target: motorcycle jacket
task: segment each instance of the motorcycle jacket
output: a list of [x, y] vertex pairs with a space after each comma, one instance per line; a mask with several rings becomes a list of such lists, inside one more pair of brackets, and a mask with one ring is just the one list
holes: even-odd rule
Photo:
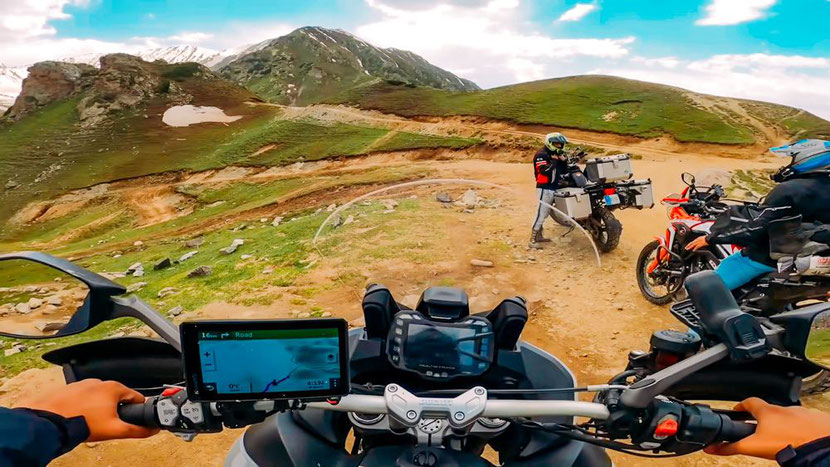
[[0, 466], [45, 466], [57, 457], [68, 452], [87, 439], [90, 435], [86, 420], [82, 417], [65, 418], [50, 412], [22, 408], [12, 409], [0, 407]]
[[561, 181], [562, 177], [567, 171], [567, 162], [565, 159], [565, 152], [560, 149], [553, 152], [546, 147], [544, 147], [535, 154], [533, 163], [534, 167], [534, 175], [537, 188], [553, 190], [561, 188]]
[[796, 448], [789, 446], [778, 452], [776, 456], [776, 460], [782, 467], [814, 467], [830, 465], [830, 437], [824, 437], [805, 444]]
[[830, 224], [830, 180], [825, 174], [792, 179], [777, 185], [758, 206], [734, 206], [718, 218], [707, 237], [708, 242], [712, 244], [732, 244], [744, 247], [743, 254], [755, 261], [772, 266], [776, 264], [770, 257], [770, 246], [769, 227], [771, 223], [791, 216], [801, 216], [803, 222], [807, 223]]

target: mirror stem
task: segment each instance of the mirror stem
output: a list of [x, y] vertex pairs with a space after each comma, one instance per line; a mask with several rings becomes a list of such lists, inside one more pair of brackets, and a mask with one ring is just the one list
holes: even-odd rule
[[112, 318], [129, 317], [136, 318], [146, 324], [177, 350], [181, 353], [181, 346], [180, 335], [178, 326], [166, 319], [153, 309], [152, 307], [135, 296], [131, 296], [126, 298], [116, 297], [111, 298], [114, 304]]

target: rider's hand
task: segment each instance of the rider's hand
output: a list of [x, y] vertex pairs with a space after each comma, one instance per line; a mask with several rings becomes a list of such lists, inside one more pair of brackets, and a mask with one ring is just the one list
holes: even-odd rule
[[687, 244], [685, 249], [688, 250], [695, 251], [707, 247], [709, 244], [705, 236], [700, 236]]
[[830, 435], [830, 414], [819, 411], [798, 406], [790, 407], [782, 407], [769, 404], [758, 398], [749, 398], [735, 406], [735, 410], [748, 412], [757, 420], [758, 425], [754, 434], [735, 443], [714, 445], [704, 449], [707, 453], [717, 455], [745, 455], [770, 459], [775, 459], [776, 454], [783, 449], [791, 445], [796, 448], [810, 442]]
[[95, 379], [87, 379], [66, 386], [57, 391], [38, 399], [21, 403], [19, 407], [51, 412], [67, 418], [80, 416], [84, 417], [90, 432], [89, 441], [100, 441], [113, 439], [134, 438], [142, 438], [151, 436], [159, 431], [125, 423], [118, 417], [117, 408], [120, 402], [133, 403], [142, 403], [146, 400], [143, 395], [115, 381], [103, 381]]

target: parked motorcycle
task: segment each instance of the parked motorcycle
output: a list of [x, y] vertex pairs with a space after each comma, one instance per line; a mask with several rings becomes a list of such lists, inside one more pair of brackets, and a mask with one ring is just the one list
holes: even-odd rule
[[[23, 262], [52, 268], [51, 273], [25, 272], [38, 286], [34, 289], [13, 285], [11, 293], [70, 293], [69, 281], [79, 282], [89, 292], [65, 325], [52, 334], [0, 333], [8, 338], [61, 338], [83, 332], [120, 316], [138, 318], [164, 339], [121, 337], [78, 344], [49, 352], [43, 358], [62, 367], [68, 382], [91, 378], [119, 381], [150, 396], [144, 404], [121, 405], [119, 415], [129, 423], [166, 429], [186, 440], [229, 427], [251, 426], [232, 448], [225, 465], [344, 465], [493, 465], [482, 457], [485, 446], [493, 447], [502, 465], [612, 465], [605, 448], [643, 456], [692, 453], [715, 443], [737, 441], [753, 433], [755, 425], [736, 414], [680, 399], [734, 400], [756, 395], [778, 403], [795, 404], [791, 389], [799, 384], [801, 374], [811, 372], [830, 359], [823, 347], [830, 305], [821, 304], [764, 321], [741, 311], [718, 277], [707, 271], [687, 280], [699, 337], [687, 333], [688, 349], [653, 336], [651, 353], [632, 353], [632, 365], [608, 384], [578, 387], [571, 371], [554, 356], [520, 339], [528, 314], [523, 298], [509, 297], [487, 313], [471, 314], [467, 295], [459, 289], [436, 287], [424, 290], [415, 309], [404, 307], [385, 286], [371, 285], [363, 297], [364, 328], [347, 331], [346, 321], [334, 319], [188, 322], [176, 327], [135, 296], [124, 298], [125, 288], [70, 262], [39, 253], [0, 255], [0, 267]], [[17, 316], [6, 314], [0, 322], [22, 330]], [[595, 402], [578, 401], [577, 392], [596, 392]], [[728, 383], [718, 377], [734, 370], [744, 376]]]
[[[584, 170], [579, 164], [589, 155], [581, 149], [568, 154], [568, 172], [562, 176], [563, 188], [556, 191], [554, 204], [557, 210], [563, 212], [590, 233], [601, 252], [610, 252], [618, 246], [622, 231], [622, 224], [614, 215], [612, 211], [634, 207], [638, 209], [651, 208], [654, 204], [651, 180], [631, 180], [633, 174], [629, 156], [625, 154], [584, 160]], [[571, 221], [554, 210], [551, 215], [556, 222], [562, 225], [572, 227]]]
[[[700, 271], [713, 270], [727, 257], [740, 251], [740, 246], [716, 244], [694, 251], [686, 251], [686, 245], [696, 238], [708, 234], [717, 217], [729, 209], [725, 201], [738, 203], [734, 200], [725, 200], [724, 189], [720, 185], [706, 186], [696, 185], [694, 176], [684, 172], [682, 179], [686, 186], [680, 195], [669, 195], [661, 201], [667, 206], [670, 223], [664, 236], [658, 237], [644, 247], [639, 256], [636, 267], [637, 280], [641, 293], [650, 302], [659, 305], [664, 305], [684, 299], [684, 283], [688, 277]], [[825, 277], [776, 272], [764, 275], [735, 290], [733, 294], [743, 311], [762, 317], [768, 317], [796, 309], [802, 304], [817, 300], [825, 301], [830, 293], [830, 278]], [[805, 395], [830, 391], [830, 372], [822, 371], [806, 378], [802, 386]], [[739, 202], [751, 208], [757, 204], [749, 202]]]

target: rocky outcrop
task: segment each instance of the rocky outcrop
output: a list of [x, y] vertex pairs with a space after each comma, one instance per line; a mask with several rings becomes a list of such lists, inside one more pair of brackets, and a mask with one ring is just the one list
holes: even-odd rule
[[98, 71], [95, 67], [84, 64], [75, 64], [50, 61], [36, 63], [28, 69], [29, 75], [23, 82], [22, 89], [15, 102], [8, 110], [7, 115], [9, 119], [17, 119], [33, 111], [57, 101], [62, 100], [74, 95], [91, 86], [93, 80]]
[[126, 109], [132, 109], [154, 98], [162, 97], [172, 105], [187, 104], [194, 98], [182, 88], [181, 81], [193, 78], [205, 80], [222, 80], [205, 66], [195, 63], [169, 64], [162, 62], [147, 62], [138, 57], [125, 54], [109, 54], [101, 57], [99, 69], [83, 63], [41, 62], [29, 67], [29, 75], [23, 82], [22, 91], [4, 118], [15, 120], [44, 106], [72, 97], [78, 97], [77, 111], [81, 126], [92, 126], [101, 122], [108, 114]]

